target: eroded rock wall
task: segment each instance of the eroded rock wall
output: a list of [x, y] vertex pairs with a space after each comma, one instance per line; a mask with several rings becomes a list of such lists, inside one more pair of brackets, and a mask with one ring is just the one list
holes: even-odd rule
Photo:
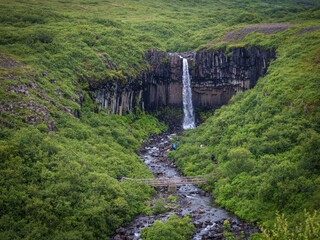
[[94, 87], [91, 92], [93, 98], [95, 98], [97, 103], [99, 104], [100, 108], [106, 110], [110, 114], [115, 114], [122, 115], [128, 113], [132, 113], [137, 105], [144, 111], [144, 108], [142, 98], [142, 83], [135, 80], [131, 79], [128, 84], [123, 85], [123, 84], [117, 82], [113, 83], [99, 84]]
[[144, 84], [146, 90], [144, 93], [144, 100], [146, 100], [146, 109], [151, 110], [166, 106], [173, 107], [182, 107], [182, 60], [181, 56], [188, 59], [191, 80], [193, 100], [194, 107], [197, 109], [201, 108], [206, 109], [214, 108], [228, 103], [231, 97], [238, 91], [244, 91], [254, 87], [259, 77], [264, 76], [271, 60], [275, 58], [275, 51], [269, 50], [261, 50], [258, 48], [234, 48], [229, 54], [225, 54], [222, 50], [215, 51], [203, 50], [197, 52], [179, 53], [166, 53], [153, 50], [146, 54], [152, 74], [151, 78], [147, 79]]
[[228, 102], [235, 93], [239, 91], [244, 91], [254, 87], [259, 77], [263, 77], [265, 74], [269, 65], [270, 61], [276, 57], [274, 50], [262, 50], [258, 48], [234, 48], [231, 53], [225, 54], [222, 50], [216, 51], [200, 51], [195, 53], [190, 59], [191, 67], [190, 71], [193, 93], [193, 103], [196, 108], [210, 108], [227, 104]]
[[231, 97], [238, 91], [244, 91], [254, 87], [259, 77], [264, 76], [271, 60], [276, 58], [275, 50], [264, 50], [257, 48], [234, 48], [227, 54], [222, 50], [215, 51], [209, 50], [201, 50], [196, 52], [178, 53], [169, 53], [161, 51], [153, 50], [146, 52], [145, 57], [151, 68], [146, 71], [142, 71], [136, 79], [129, 78], [127, 84], [123, 85], [116, 83], [95, 86], [92, 88], [97, 102], [110, 113], [121, 114], [131, 112], [137, 104], [143, 109], [151, 112], [163, 107], [182, 108], [182, 74], [183, 70], [182, 61], [182, 57], [189, 59], [188, 60], [191, 79], [194, 109], [199, 110], [203, 110], [215, 108], [228, 103]]
[[146, 53], [146, 59], [150, 66], [150, 70], [148, 78], [144, 79], [143, 84], [144, 88], [143, 95], [144, 105], [147, 110], [152, 111], [166, 106], [171, 107], [175, 107], [180, 108], [182, 105], [182, 60], [178, 54], [173, 54], [155, 50], [151, 50]]

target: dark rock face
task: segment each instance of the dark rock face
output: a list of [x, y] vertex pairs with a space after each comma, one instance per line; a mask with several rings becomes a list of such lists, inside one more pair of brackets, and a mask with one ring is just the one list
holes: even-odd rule
[[182, 108], [182, 60], [178, 54], [173, 54], [155, 50], [151, 50], [146, 53], [146, 59], [150, 65], [150, 72], [148, 78], [144, 80], [144, 88], [143, 97], [145, 108], [150, 111], [156, 110], [162, 107], [171, 107]]
[[276, 58], [275, 50], [262, 50], [258, 48], [241, 48], [234, 48], [228, 55], [222, 50], [215, 51], [207, 50], [201, 50], [197, 52], [177, 53], [167, 53], [162, 51], [152, 50], [146, 52], [145, 57], [150, 66], [150, 70], [141, 72], [139, 76], [135, 79], [129, 79], [128, 83], [124, 86], [117, 84], [110, 84], [103, 86], [94, 86], [94, 94], [98, 103], [110, 113], [122, 114], [125, 112], [132, 112], [132, 110], [138, 103], [143, 110], [154, 111], [162, 107], [182, 108], [182, 76], [183, 70], [182, 57], [187, 58], [188, 60], [191, 79], [193, 103], [195, 110], [205, 110], [219, 107], [222, 105], [227, 104], [231, 97], [238, 91], [244, 91], [254, 87], [259, 77], [264, 76], [271, 60]]
[[190, 59], [191, 65], [190, 73], [192, 81], [193, 97], [193, 103], [196, 108], [211, 108], [215, 106], [220, 106], [228, 103], [228, 102], [235, 93], [239, 91], [244, 91], [254, 87], [259, 77], [263, 77], [265, 74], [271, 60], [275, 58], [275, 52], [271, 50], [261, 50], [257, 48], [233, 48], [231, 56], [225, 55], [223, 51], [221, 50], [215, 52], [211, 51], [202, 51], [196, 52], [194, 56]]
[[[129, 78], [128, 83], [124, 85], [118, 82], [113, 83], [109, 83], [97, 84], [91, 87], [91, 97], [96, 99], [97, 103], [99, 104], [101, 108], [105, 109], [109, 114], [117, 114], [121, 115], [125, 113], [132, 113], [136, 105], [139, 104], [141, 109], [144, 109], [142, 98], [142, 82], [131, 78]], [[143, 76], [145, 74], [144, 72], [139, 75]]]
[[[244, 91], [254, 87], [259, 77], [264, 76], [271, 60], [275, 58], [275, 52], [271, 50], [261, 50], [257, 48], [247, 49], [249, 48], [234, 48], [229, 56], [225, 54], [222, 50], [215, 51], [210, 51], [204, 50], [193, 53], [181, 53], [180, 55], [188, 59], [192, 88], [193, 104], [195, 109], [208, 109], [218, 107], [222, 105], [227, 104], [231, 97], [238, 91]], [[178, 53], [166, 53], [153, 50], [146, 53], [146, 57], [150, 65], [151, 77], [144, 82], [145, 90], [143, 94], [146, 110], [152, 110], [167, 106], [172, 107], [182, 107], [182, 58], [180, 58]]]

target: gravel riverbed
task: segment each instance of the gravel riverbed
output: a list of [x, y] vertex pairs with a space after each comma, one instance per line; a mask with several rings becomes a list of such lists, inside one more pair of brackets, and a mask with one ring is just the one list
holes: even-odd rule
[[[259, 228], [252, 222], [245, 222], [238, 217], [215, 204], [213, 197], [207, 192], [193, 185], [177, 186], [177, 193], [168, 193], [167, 187], [157, 187], [158, 194], [154, 198], [165, 198], [171, 195], [177, 196], [177, 207], [172, 207], [169, 212], [156, 215], [150, 213], [149, 215], [141, 215], [137, 216], [125, 226], [117, 229], [111, 239], [116, 240], [140, 240], [140, 230], [146, 227], [152, 226], [156, 220], [162, 221], [166, 221], [172, 212], [181, 217], [189, 213], [191, 221], [195, 226], [197, 230], [196, 234], [193, 236], [193, 240], [220, 239], [225, 239], [224, 232], [223, 222], [228, 219], [230, 227], [229, 232], [233, 233], [236, 238], [243, 239], [249, 239], [251, 234], [259, 232]], [[182, 176], [173, 161], [167, 158], [167, 154], [171, 149], [171, 145], [169, 141], [175, 134], [167, 134], [160, 136], [156, 136], [150, 139], [148, 143], [144, 143], [139, 154], [141, 158], [148, 167], [153, 173], [156, 178], [161, 177], [175, 177]]]

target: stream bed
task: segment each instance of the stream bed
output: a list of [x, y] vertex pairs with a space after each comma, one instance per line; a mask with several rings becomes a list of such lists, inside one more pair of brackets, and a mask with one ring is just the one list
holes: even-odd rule
[[[116, 240], [124, 239], [133, 240], [139, 240], [141, 235], [140, 232], [143, 228], [152, 226], [155, 221], [158, 220], [163, 222], [167, 220], [172, 212], [181, 217], [190, 214], [191, 223], [195, 225], [197, 231], [192, 240], [215, 239], [225, 239], [223, 232], [225, 231], [223, 224], [226, 219], [230, 222], [230, 227], [229, 232], [233, 233], [235, 237], [239, 237], [239, 239], [249, 239], [250, 235], [254, 233], [260, 232], [258, 227], [251, 222], [247, 223], [238, 217], [215, 204], [212, 196], [207, 192], [193, 185], [177, 186], [177, 193], [168, 193], [167, 187], [157, 187], [158, 194], [154, 199], [172, 195], [177, 196], [177, 207], [171, 209], [171, 211], [156, 215], [150, 213], [149, 215], [141, 215], [137, 216], [125, 226], [117, 229], [111, 239]], [[167, 153], [171, 150], [171, 145], [169, 141], [175, 134], [156, 136], [150, 139], [148, 143], [144, 143], [139, 154], [144, 162], [153, 173], [155, 178], [164, 177], [177, 177], [182, 175], [178, 170], [175, 164], [171, 160], [166, 157]]]

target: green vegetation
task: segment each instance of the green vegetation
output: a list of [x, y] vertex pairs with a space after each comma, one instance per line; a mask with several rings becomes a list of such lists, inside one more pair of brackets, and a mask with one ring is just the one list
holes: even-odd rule
[[[129, 75], [135, 76], [142, 69], [148, 68], [143, 59], [145, 50], [153, 48], [170, 51], [187, 51], [192, 50], [215, 39], [228, 30], [232, 30], [235, 25], [242, 24], [280, 22], [294, 22], [309, 21], [319, 17], [319, 9], [313, 7], [319, 2], [315, 0], [308, 0], [308, 4], [296, 5], [296, 0], [282, 1], [275, 0], [263, 1], [252, 1], [230, 0], [225, 1], [213, 0], [188, 1], [178, 0], [168, 2], [164, 0], [155, 1], [149, 0], [138, 0], [134, 1], [120, 0], [116, 1], [96, 0], [79, 1], [75, 0], [62, 1], [56, 0], [32, 1], [2, 0], [0, 4], [0, 52], [14, 55], [29, 65], [35, 67], [37, 71], [49, 71], [51, 78], [57, 78], [57, 84], [65, 91], [71, 88], [70, 83], [80, 79], [84, 81], [112, 81], [122, 79]], [[102, 55], [113, 63], [113, 67], [106, 69], [101, 59]]]
[[148, 215], [151, 214], [157, 215], [168, 211], [174, 212], [179, 206], [177, 203], [177, 201], [178, 197], [176, 196], [171, 195], [167, 196], [166, 198], [166, 196], [154, 199], [155, 200], [149, 201], [148, 207], [147, 205], [144, 210], [144, 214]]
[[[148, 186], [131, 182], [118, 182], [123, 177], [140, 178], [153, 176], [136, 153], [140, 148], [140, 143], [151, 135], [166, 130], [166, 126], [153, 117], [139, 111], [135, 114], [125, 116], [109, 115], [104, 112], [99, 112], [97, 107], [85, 91], [80, 94], [84, 97], [81, 105], [69, 95], [63, 94], [56, 96], [51, 93], [56, 91], [51, 86], [55, 84], [47, 78], [34, 75], [34, 71], [9, 57], [1, 54], [2, 76], [0, 90], [2, 106], [9, 111], [1, 111], [1, 124], [0, 141], [0, 217], [1, 239], [104, 239], [122, 224], [130, 220], [132, 216], [144, 211], [146, 201], [156, 192]], [[81, 119], [72, 116], [77, 110], [81, 115]]]
[[[176, 163], [183, 172], [189, 175], [197, 175], [214, 173], [215, 177], [210, 181], [213, 193], [218, 203], [245, 219], [259, 221], [267, 227], [272, 227], [278, 211], [285, 214], [288, 220], [289, 227], [295, 226], [302, 221], [304, 209], [311, 211], [319, 209], [320, 197], [320, 169], [319, 165], [320, 127], [320, 113], [319, 102], [320, 96], [319, 81], [320, 31], [315, 31], [303, 34], [298, 34], [301, 30], [301, 26], [295, 26], [284, 32], [266, 36], [258, 33], [251, 34], [237, 43], [230, 43], [230, 47], [234, 44], [277, 48], [278, 59], [272, 62], [265, 77], [259, 80], [254, 89], [237, 93], [231, 100], [229, 105], [215, 111], [214, 116], [209, 119], [195, 130], [187, 131], [181, 140], [179, 149], [170, 153], [171, 158], [176, 159]], [[213, 153], [219, 165], [214, 164], [211, 159]], [[203, 149], [198, 146], [204, 144]]]
[[168, 220], [164, 223], [160, 221], [156, 221], [154, 225], [151, 227], [143, 229], [141, 237], [146, 240], [168, 240], [166, 239], [175, 240], [185, 240], [192, 239], [192, 235], [195, 233], [195, 229], [194, 225], [190, 223], [190, 220], [188, 216], [184, 217], [185, 218], [180, 218], [175, 215], [171, 215]]
[[153, 209], [152, 213], [155, 214], [157, 214], [167, 211], [167, 208], [164, 206], [166, 205], [164, 201], [161, 199], [156, 199], [154, 203]]
[[[88, 91], [95, 83], [116, 82], [121, 86], [125, 85], [130, 77], [137, 77], [140, 72], [148, 68], [144, 55], [145, 51], [153, 48], [169, 51], [186, 51], [208, 47], [229, 49], [236, 46], [271, 48], [277, 49], [278, 59], [272, 63], [267, 76], [259, 81], [255, 89], [235, 96], [229, 105], [215, 112], [213, 118], [203, 112], [202, 118], [207, 120], [199, 129], [187, 132], [179, 147], [172, 155], [186, 174], [195, 175], [214, 172], [216, 177], [211, 180], [211, 186], [219, 203], [246, 219], [259, 220], [269, 227], [273, 225], [276, 210], [287, 215], [290, 226], [303, 221], [303, 209], [319, 209], [320, 194], [319, 163], [319, 69], [320, 57], [319, 30], [298, 34], [308, 28], [320, 25], [320, 10], [318, 0], [298, 1], [189, 0], [158, 1], [148, 0], [85, 0], [47, 0], [39, 1], [17, 0], [1, 0], [0, 5], [0, 223], [0, 239], [104, 239], [115, 229], [135, 215], [145, 211], [145, 202], [155, 193], [150, 187], [130, 182], [119, 182], [121, 177], [141, 178], [152, 176], [136, 153], [142, 141], [152, 134], [158, 134], [166, 129], [165, 125], [136, 108], [135, 114], [123, 116], [108, 115], [99, 108], [90, 97]], [[162, 236], [159, 231], [175, 239], [192, 235], [194, 229], [186, 218], [171, 217], [166, 224], [159, 223], [144, 232], [146, 238], [151, 240], [155, 236]], [[254, 31], [238, 41], [225, 42], [225, 33], [239, 30], [252, 23], [276, 23], [299, 23], [286, 31], [266, 35]], [[166, 111], [155, 113], [166, 121], [178, 121], [183, 113]], [[219, 163], [217, 168], [210, 160], [213, 152]], [[199, 148], [199, 144], [205, 144], [205, 148]], [[177, 201], [171, 198], [167, 201]]]
[[[84, 112], [82, 120], [63, 116], [56, 118], [58, 131], [47, 134], [40, 125], [38, 129], [31, 126], [17, 130], [9, 129], [1, 130], [0, 153], [1, 158], [0, 167], [0, 194], [1, 204], [0, 213], [1, 239], [99, 239], [104, 238], [123, 223], [130, 220], [132, 216], [143, 211], [145, 202], [152, 196], [154, 190], [143, 184], [138, 184], [130, 181], [120, 182], [121, 177], [142, 178], [152, 176], [142, 161], [135, 153], [140, 147], [140, 139], [135, 137], [130, 131], [130, 125], [124, 125], [123, 117], [101, 113]], [[135, 129], [143, 136], [149, 136], [146, 131]], [[143, 117], [139, 121], [141, 130], [143, 126]]]
[[167, 201], [174, 203], [176, 203], [178, 199], [178, 196], [169, 195], [167, 199]]
[[313, 215], [309, 214], [310, 213], [305, 212], [305, 222], [304, 222], [300, 225], [296, 227], [295, 231], [290, 231], [288, 228], [287, 222], [283, 215], [277, 215], [277, 221], [275, 225], [274, 224], [274, 229], [270, 231], [263, 229], [263, 235], [262, 239], [265, 240], [294, 240], [315, 239], [319, 239], [320, 237], [320, 218], [316, 211], [315, 211]]

